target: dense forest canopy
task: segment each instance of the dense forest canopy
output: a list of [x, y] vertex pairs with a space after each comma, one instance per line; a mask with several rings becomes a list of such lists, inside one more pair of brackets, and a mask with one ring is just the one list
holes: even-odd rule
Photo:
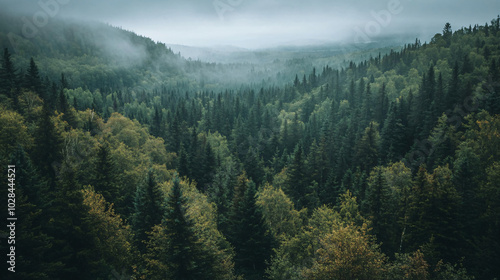
[[[416, 41], [369, 58], [331, 65], [313, 65], [305, 59], [294, 64], [294, 60], [285, 63], [291, 75], [261, 72], [248, 75], [248, 64], [220, 64], [186, 60], [162, 44], [124, 30], [97, 23], [60, 22], [45, 28], [33, 39], [19, 36], [20, 23], [9, 17], [0, 18], [1, 63], [0, 74], [0, 166], [16, 165], [15, 189], [17, 224], [16, 279], [485, 279], [500, 278], [500, 66], [500, 17], [484, 24], [453, 30], [449, 23], [427, 43]], [[233, 75], [247, 75], [246, 85]], [[2, 187], [2, 197], [8, 196], [8, 189]], [[6, 243], [2, 242], [2, 252], [7, 251]]]

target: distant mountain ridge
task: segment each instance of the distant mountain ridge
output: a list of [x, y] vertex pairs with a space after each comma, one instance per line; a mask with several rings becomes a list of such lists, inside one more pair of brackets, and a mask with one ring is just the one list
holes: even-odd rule
[[214, 89], [220, 90], [244, 84], [257, 88], [266, 85], [284, 85], [292, 81], [295, 74], [309, 73], [315, 67], [322, 67], [326, 65], [341, 67], [351, 60], [361, 61], [379, 53], [388, 53], [392, 46], [403, 45], [392, 40], [356, 46], [348, 45], [292, 46], [258, 50], [252, 50], [230, 46], [223, 46], [204, 48], [173, 45], [167, 45], [137, 34], [105, 23], [53, 18], [44, 26], [37, 29], [35, 36], [23, 36], [26, 23], [22, 16], [2, 15], [0, 19], [0, 47], [9, 49], [16, 65], [28, 66], [30, 56], [34, 59], [50, 80], [57, 80], [62, 71], [74, 87], [82, 86], [92, 90], [98, 89], [105, 92], [111, 92], [125, 88], [139, 90], [165, 87], [191, 90]]

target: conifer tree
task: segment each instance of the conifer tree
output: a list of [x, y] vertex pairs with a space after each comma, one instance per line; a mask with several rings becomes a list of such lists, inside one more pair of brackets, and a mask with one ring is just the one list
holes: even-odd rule
[[16, 266], [24, 269], [16, 269], [16, 275], [21, 279], [53, 279], [57, 271], [64, 265], [48, 258], [52, 245], [52, 238], [43, 231], [44, 224], [41, 219], [45, 213], [42, 208], [48, 201], [46, 200], [48, 195], [46, 185], [40, 178], [37, 173], [28, 156], [22, 147], [18, 146], [17, 150], [11, 156], [10, 163], [15, 166], [15, 172], [16, 176], [15, 185], [15, 195], [16, 209], [15, 214], [23, 223], [16, 223], [16, 241], [18, 245], [16, 252], [17, 256], [16, 261]]
[[163, 208], [162, 204], [163, 200], [163, 196], [154, 177], [153, 171], [149, 169], [145, 182], [137, 186], [137, 189], [135, 194], [133, 208], [134, 206], [134, 211], [132, 215], [132, 225], [135, 235], [135, 242], [141, 253], [145, 252], [145, 242], [147, 239], [147, 233], [151, 231], [153, 226], [161, 223], [163, 215]]
[[273, 240], [269, 233], [263, 220], [261, 211], [256, 205], [256, 192], [255, 185], [248, 180], [245, 173], [239, 176], [235, 187], [233, 200], [229, 215], [229, 229], [227, 234], [228, 239], [235, 248], [236, 256], [234, 258], [237, 272], [246, 276], [246, 279], [262, 279], [266, 267], [266, 263], [269, 259], [271, 255], [273, 244]]
[[404, 142], [406, 134], [405, 129], [402, 123], [402, 120], [397, 117], [396, 104], [391, 103], [391, 105], [381, 133], [381, 145], [380, 150], [384, 155], [386, 163], [392, 162], [396, 162], [399, 158], [405, 151]]
[[115, 168], [115, 163], [112, 157], [108, 142], [104, 141], [99, 147], [98, 151], [95, 165], [94, 170], [94, 179], [93, 185], [95, 189], [98, 193], [102, 194], [106, 201], [110, 203], [116, 203], [119, 195], [119, 192], [117, 184], [117, 174]]
[[52, 244], [52, 248], [47, 256], [51, 261], [64, 265], [56, 273], [53, 279], [70, 279], [74, 278], [87, 279], [92, 278], [102, 270], [98, 257], [93, 254], [93, 249], [95, 248], [94, 237], [91, 235], [92, 227], [89, 221], [87, 208], [83, 204], [83, 196], [81, 190], [81, 186], [75, 181], [75, 171], [67, 169], [65, 173], [61, 174], [60, 179], [51, 194], [50, 192], [48, 206], [44, 209], [43, 219], [44, 227], [43, 231], [53, 239]]
[[178, 164], [177, 165], [177, 171], [178, 171], [180, 176], [184, 177], [185, 176], [189, 177], [190, 172], [189, 174], [188, 160], [188, 156], [185, 149], [183, 144], [181, 143], [180, 147]]
[[369, 173], [372, 168], [377, 165], [378, 161], [380, 136], [378, 130], [378, 124], [372, 121], [366, 129], [361, 139], [356, 143], [355, 150], [356, 153], [355, 158], [356, 162], [361, 168], [365, 172]]
[[163, 224], [167, 242], [167, 246], [164, 257], [167, 268], [167, 279], [184, 279], [188, 280], [207, 279], [213, 279], [213, 273], [206, 255], [197, 239], [193, 230], [186, 216], [185, 211], [187, 200], [183, 195], [179, 179], [176, 175], [173, 180], [173, 184], [172, 189], [166, 201], [164, 220]]
[[42, 87], [42, 81], [40, 77], [38, 67], [35, 62], [33, 58], [31, 58], [29, 67], [26, 73], [25, 78], [24, 86], [30, 90], [40, 95], [41, 98], [45, 99], [46, 97], [44, 94]]
[[51, 118], [52, 114], [45, 103], [42, 110], [42, 114], [38, 122], [35, 135], [35, 148], [33, 154], [33, 160], [37, 168], [43, 176], [48, 179], [50, 183], [56, 182], [56, 169], [61, 160], [61, 138], [56, 131], [54, 124]]
[[310, 182], [308, 182], [306, 170], [305, 171], [306, 166], [304, 160], [303, 150], [301, 145], [297, 144], [295, 148], [294, 155], [291, 163], [288, 167], [287, 172], [286, 191], [294, 203], [297, 209], [300, 209], [307, 206], [305, 199], [306, 189]]
[[4, 94], [10, 98], [14, 98], [17, 96], [13, 96], [13, 89], [15, 89], [17, 82], [17, 76], [15, 67], [11, 59], [11, 55], [6, 47], [4, 50], [0, 71], [0, 94]]

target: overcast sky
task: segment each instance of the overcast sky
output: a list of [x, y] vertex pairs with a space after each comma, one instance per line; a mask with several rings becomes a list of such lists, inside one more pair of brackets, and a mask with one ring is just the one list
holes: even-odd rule
[[361, 42], [374, 40], [379, 36], [406, 33], [420, 36], [422, 41], [428, 41], [433, 34], [440, 31], [446, 22], [450, 22], [454, 29], [476, 23], [483, 24], [500, 14], [500, 0], [341, 0], [176, 0], [0, 0], [0, 9], [15, 12], [23, 11], [29, 18], [43, 10], [39, 3], [48, 3], [48, 7], [52, 9], [50, 3], [58, 3], [56, 17], [75, 17], [106, 22], [168, 44], [177, 44], [195, 46], [231, 45], [246, 48], [268, 47], [292, 44], [310, 44], [346, 40]]

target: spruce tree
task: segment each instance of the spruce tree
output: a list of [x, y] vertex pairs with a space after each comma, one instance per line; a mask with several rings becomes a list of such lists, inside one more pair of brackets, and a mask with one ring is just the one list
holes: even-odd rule
[[154, 175], [152, 170], [149, 170], [146, 179], [146, 181], [138, 186], [135, 194], [133, 208], [134, 206], [134, 211], [132, 215], [132, 227], [135, 233], [135, 242], [141, 253], [144, 253], [146, 248], [144, 242], [147, 238], [147, 233], [151, 231], [153, 226], [161, 223], [163, 212], [163, 208], [162, 204], [163, 200], [163, 196], [155, 180]]
[[172, 189], [166, 201], [165, 213], [163, 222], [167, 243], [165, 259], [168, 274], [166, 279], [184, 279], [188, 280], [209, 279], [213, 279], [213, 272], [210, 265], [209, 256], [203, 249], [195, 234], [190, 222], [186, 216], [187, 201], [182, 192], [179, 179], [176, 175], [173, 180], [173, 184]]
[[103, 195], [106, 201], [110, 203], [116, 203], [118, 199], [119, 192], [117, 182], [117, 173], [115, 169], [115, 163], [112, 157], [108, 142], [104, 141], [99, 147], [95, 164], [94, 171], [94, 177], [93, 184], [95, 191]]
[[10, 98], [15, 98], [12, 90], [16, 87], [17, 81], [17, 77], [16, 70], [13, 63], [11, 59], [11, 55], [6, 47], [4, 50], [0, 71], [0, 94], [4, 94]]
[[41, 179], [28, 156], [22, 147], [18, 147], [11, 157], [10, 163], [15, 166], [15, 172], [16, 176], [15, 187], [16, 215], [22, 223], [16, 223], [16, 242], [20, 244], [17, 248], [16, 266], [23, 269], [16, 270], [16, 275], [21, 279], [54, 279], [56, 272], [62, 268], [63, 264], [49, 258], [52, 245], [52, 238], [46, 234], [43, 230], [44, 223], [42, 222], [44, 213], [41, 207], [50, 201], [46, 200], [48, 195], [46, 185]]
[[33, 58], [30, 59], [30, 64], [25, 76], [24, 86], [30, 90], [40, 95], [41, 98], [45, 99], [46, 97], [44, 94], [42, 86], [42, 81], [40, 77], [38, 67], [35, 62]]
[[297, 144], [291, 164], [288, 166], [287, 173], [286, 189], [287, 193], [293, 201], [297, 209], [300, 209], [307, 206], [305, 199], [306, 189], [310, 182], [308, 181], [307, 177], [308, 177], [305, 169], [306, 167], [304, 160], [303, 150], [301, 145]]
[[274, 241], [270, 235], [263, 220], [261, 211], [256, 205], [256, 190], [255, 185], [248, 180], [245, 173], [239, 176], [235, 187], [233, 201], [229, 215], [229, 229], [227, 235], [228, 239], [235, 248], [236, 255], [234, 259], [237, 272], [246, 276], [246, 279], [262, 279], [266, 268], [266, 264], [270, 258]]
[[60, 263], [64, 266], [58, 270], [54, 279], [94, 279], [102, 268], [97, 257], [93, 254], [94, 242], [94, 238], [91, 234], [92, 230], [88, 215], [88, 210], [83, 204], [83, 196], [81, 191], [81, 187], [75, 179], [75, 170], [68, 170], [62, 174], [53, 191], [49, 194], [50, 200], [46, 208], [44, 208], [43, 221], [43, 231], [53, 239], [52, 244], [52, 248], [46, 258], [56, 263]]
[[382, 167], [376, 167], [371, 173], [368, 182], [368, 187], [366, 191], [365, 204], [372, 221], [373, 228], [373, 232], [382, 243], [382, 249], [386, 252], [390, 253], [395, 251], [395, 231], [391, 226], [395, 224], [394, 222], [395, 218], [392, 214], [390, 202], [390, 194], [386, 180], [384, 176]]
[[52, 114], [46, 104], [44, 104], [41, 117], [38, 122], [35, 135], [35, 148], [33, 152], [33, 160], [37, 168], [44, 177], [48, 179], [50, 183], [54, 183], [56, 179], [56, 168], [60, 163], [62, 158], [61, 151], [61, 142], [62, 144], [61, 136], [57, 133], [53, 122], [51, 118]]
[[378, 124], [372, 121], [366, 129], [361, 139], [356, 143], [355, 150], [355, 160], [357, 165], [361, 167], [361, 169], [367, 173], [369, 173], [371, 169], [378, 164], [379, 152], [379, 148], [380, 136], [378, 130]]

